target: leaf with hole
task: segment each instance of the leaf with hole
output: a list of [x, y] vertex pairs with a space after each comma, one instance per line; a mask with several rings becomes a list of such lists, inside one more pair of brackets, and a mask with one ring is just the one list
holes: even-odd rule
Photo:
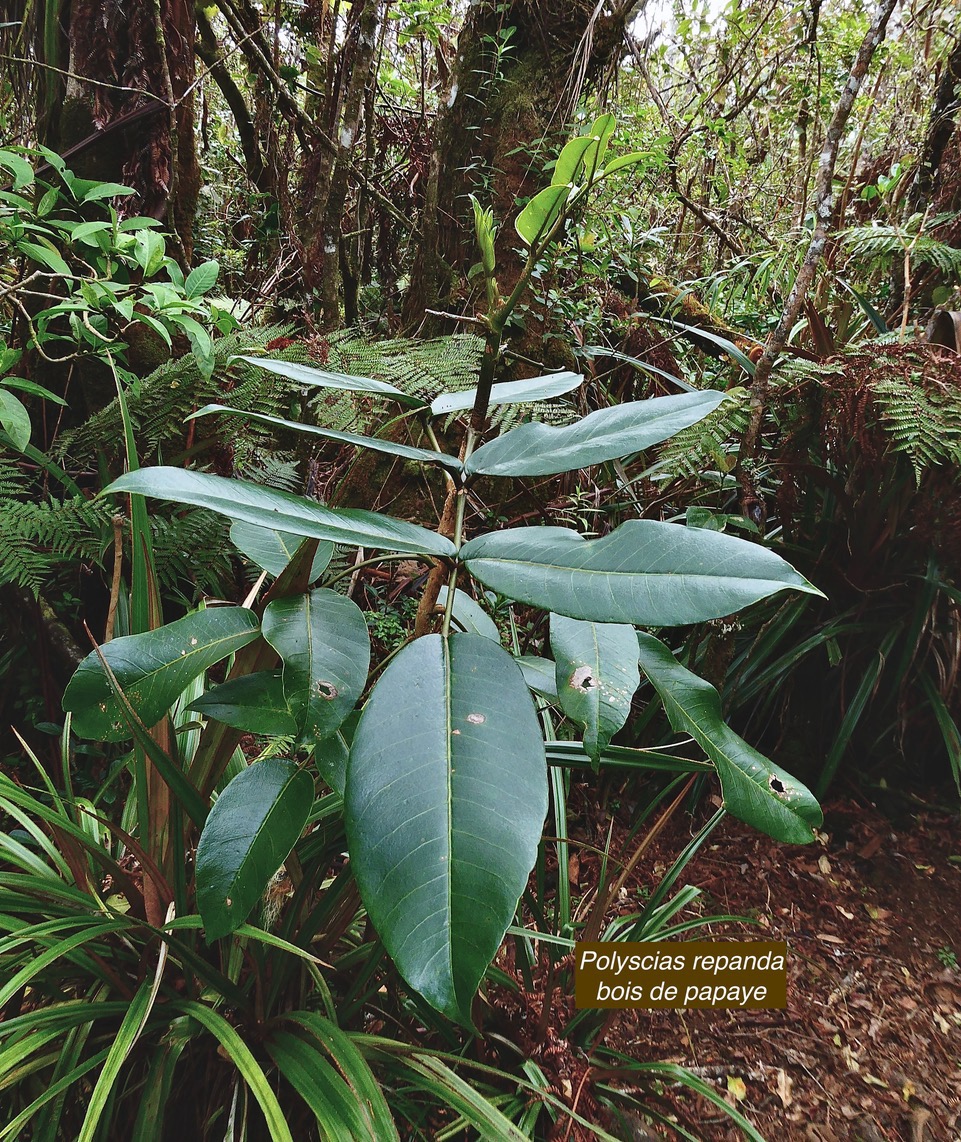
[[361, 716], [350, 750], [345, 797], [345, 816], [352, 865], [365, 906], [393, 960], [408, 983], [438, 1010], [469, 1027], [473, 996], [512, 919], [535, 858], [547, 806], [546, 764], [542, 736], [532, 701], [519, 669], [509, 654], [487, 637], [459, 633], [421, 637], [404, 648], [386, 667]]
[[370, 511], [327, 508], [311, 500], [272, 488], [204, 473], [169, 467], [152, 467], [129, 473], [115, 480], [102, 494], [128, 492], [206, 508], [233, 519], [305, 537], [310, 537], [343, 544], [391, 551], [450, 556], [455, 553], [454, 545], [446, 538], [419, 526]]
[[627, 623], [656, 627], [688, 624], [729, 615], [745, 606], [786, 589], [822, 594], [775, 552], [736, 537], [649, 520], [629, 520], [601, 539], [587, 541], [568, 529], [553, 527], [516, 528], [481, 536], [465, 544], [459, 554], [471, 574], [487, 586], [507, 597], [571, 617], [606, 623]]
[[625, 723], [630, 712], [632, 698], [640, 682], [636, 633], [632, 625], [599, 623], [573, 619], [553, 613], [550, 619], [550, 643], [556, 665], [556, 689], [561, 708], [568, 717], [582, 728], [584, 749], [597, 769], [601, 752]]
[[282, 658], [284, 694], [303, 742], [311, 744], [335, 732], [354, 707], [366, 685], [370, 656], [370, 642], [363, 613], [351, 600], [328, 589], [316, 589], [309, 593], [274, 600], [265, 607], [262, 622], [263, 636]]
[[[208, 668], [254, 640], [259, 634], [259, 621], [252, 611], [239, 607], [219, 607], [200, 610], [157, 629], [115, 639], [99, 648], [120, 686], [144, 725], [150, 727], [160, 720], [190, 682]], [[131, 736], [112, 688], [95, 651], [83, 660], [68, 683], [63, 698], [63, 710], [73, 713], [73, 730], [78, 736], [101, 741], [121, 741]]]
[[668, 648], [653, 636], [638, 633], [639, 665], [659, 694], [671, 724], [677, 732], [690, 734], [715, 765], [721, 784], [725, 808], [736, 817], [784, 843], [803, 844], [814, 840], [814, 829], [822, 825], [823, 817], [816, 799], [802, 783], [771, 762], [736, 734], [723, 720], [719, 694], [714, 687], [678, 663]]
[[197, 847], [196, 864], [197, 903], [208, 943], [229, 934], [244, 922], [301, 835], [313, 804], [313, 782], [309, 774], [290, 760], [273, 758], [258, 762], [241, 771], [227, 785], [210, 810]]
[[725, 394], [712, 391], [701, 391], [620, 404], [593, 412], [572, 425], [557, 427], [539, 422], [531, 422], [510, 430], [478, 448], [465, 464], [467, 475], [507, 476], [529, 476], [557, 474], [620, 458], [647, 448], [698, 422], [719, 406]]

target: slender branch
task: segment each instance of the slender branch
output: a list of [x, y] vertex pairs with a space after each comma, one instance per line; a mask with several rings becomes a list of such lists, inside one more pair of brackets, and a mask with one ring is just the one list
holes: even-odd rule
[[824, 252], [834, 213], [833, 180], [839, 149], [853, 106], [877, 49], [883, 39], [897, 0], [882, 0], [860, 47], [826, 133], [815, 185], [815, 227], [810, 243], [777, 325], [766, 340], [751, 386], [750, 419], [742, 441], [738, 464], [741, 511], [762, 529], [767, 513], [756, 489], [754, 468], [761, 442], [761, 433], [772, 371], [777, 358], [784, 349], [811, 287]]

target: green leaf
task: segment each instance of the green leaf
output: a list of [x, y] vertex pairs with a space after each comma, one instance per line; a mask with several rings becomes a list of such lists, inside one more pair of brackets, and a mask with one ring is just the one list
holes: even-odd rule
[[639, 684], [637, 641], [633, 626], [622, 624], [604, 624], [572, 619], [553, 613], [550, 619], [550, 642], [556, 665], [556, 689], [561, 708], [570, 719], [582, 727], [584, 749], [597, 769], [601, 753], [630, 715], [632, 698]]
[[317, 436], [423, 463], [435, 463], [457, 474], [462, 470], [462, 464], [458, 458], [440, 452], [412, 446], [376, 437], [337, 431], [318, 426], [216, 404], [210, 404], [190, 415], [187, 419], [218, 413], [242, 417], [246, 421], [254, 421], [290, 431]]
[[[259, 623], [253, 611], [238, 607], [219, 607], [201, 610], [160, 628], [140, 634], [117, 638], [101, 647], [101, 651], [127, 698], [145, 725], [149, 727], [157, 723], [189, 683], [210, 666], [254, 640], [259, 635]], [[73, 729], [79, 736], [102, 741], [121, 741], [131, 735], [96, 652], [92, 652], [79, 666], [67, 686], [63, 699], [63, 709], [74, 714]]]
[[31, 426], [29, 415], [23, 403], [5, 388], [0, 385], [0, 424], [9, 436], [12, 443], [18, 451], [23, 452], [30, 442]]
[[782, 842], [800, 844], [810, 842], [823, 819], [818, 802], [806, 787], [755, 750], [723, 722], [719, 695], [714, 687], [679, 664], [667, 647], [653, 636], [638, 633], [640, 666], [659, 694], [673, 728], [678, 732], [691, 735], [715, 764], [721, 784], [725, 808], [733, 815]]
[[346, 780], [346, 771], [349, 752], [349, 747], [342, 732], [338, 732], [316, 743], [313, 753], [314, 763], [320, 775], [330, 788], [343, 797]]
[[[538, 401], [544, 400], [567, 393], [578, 387], [583, 381], [583, 375], [567, 371], [519, 381], [499, 383], [492, 386], [489, 406]], [[476, 388], [462, 392], [441, 394], [433, 400], [430, 407], [431, 413], [435, 417], [472, 408], [476, 397]]]
[[62, 404], [66, 409], [66, 401], [55, 393], [51, 393], [50, 389], [37, 384], [36, 380], [27, 380], [23, 377], [0, 377], [0, 384], [9, 388], [15, 388], [24, 393], [28, 393], [32, 396], [39, 396], [41, 400], [52, 401], [56, 404]]
[[88, 202], [121, 196], [127, 196], [137, 193], [133, 188], [113, 182], [97, 182], [84, 191], [80, 185], [87, 181], [77, 179], [74, 184], [74, 192], [82, 195], [81, 202]]
[[[276, 577], [284, 570], [303, 541], [302, 537], [239, 521], [231, 525], [230, 538], [239, 551], [261, 569]], [[329, 543], [319, 543], [311, 568], [309, 583], [316, 581], [327, 567], [333, 555], [333, 545]]]
[[277, 599], [267, 605], [262, 618], [262, 635], [282, 658], [284, 695], [303, 742], [311, 744], [335, 732], [354, 707], [366, 686], [370, 657], [370, 642], [363, 613], [350, 599], [326, 589], [317, 589], [309, 593]]
[[594, 412], [570, 426], [556, 427], [538, 422], [531, 422], [512, 429], [477, 449], [465, 464], [465, 472], [470, 475], [522, 476], [556, 474], [616, 459], [647, 448], [696, 423], [720, 405], [726, 395], [712, 390], [661, 397], [617, 405]]
[[273, 1030], [266, 1042], [266, 1048], [281, 1074], [294, 1088], [314, 1114], [322, 1138], [327, 1142], [363, 1142], [371, 1138], [370, 1126], [350, 1088], [317, 1047], [299, 1036], [280, 1030]]
[[781, 590], [792, 589], [820, 595], [819, 591], [776, 554], [763, 547], [732, 536], [655, 521], [631, 519], [601, 539], [587, 541], [566, 528], [538, 527], [511, 529], [482, 536], [467, 543], [459, 553], [470, 573], [490, 588], [513, 599], [572, 617], [607, 623], [628, 623], [655, 627], [687, 624], [725, 616]]
[[602, 167], [610, 141], [616, 126], [616, 117], [611, 114], [604, 114], [597, 118], [592, 125], [589, 134], [593, 145], [585, 152], [584, 165], [588, 177], [595, 178]]
[[273, 758], [252, 764], [231, 780], [212, 806], [198, 844], [196, 858], [197, 903], [208, 944], [232, 932], [245, 920], [303, 832], [313, 803], [313, 782], [309, 774], [290, 760]]
[[552, 185], [542, 190], [529, 201], [515, 220], [515, 228], [520, 238], [528, 245], [533, 245], [548, 234], [555, 223], [567, 201], [571, 188], [567, 185]]
[[586, 135], [570, 139], [562, 149], [555, 163], [551, 181], [552, 186], [566, 186], [576, 181], [578, 175], [583, 165], [583, 160], [585, 155], [595, 142], [591, 135]]
[[271, 1142], [294, 1142], [284, 1113], [263, 1070], [237, 1030], [221, 1015], [206, 1004], [191, 1000], [177, 1002], [177, 1006], [215, 1036], [221, 1044], [223, 1055], [230, 1060], [241, 1074], [263, 1111]]
[[[454, 620], [465, 632], [485, 636], [500, 644], [500, 633], [494, 621], [476, 601], [459, 588], [455, 588], [452, 614]], [[442, 610], [447, 606], [448, 586], [443, 584], [438, 595], [437, 606]]]
[[263, 359], [241, 355], [236, 358], [247, 363], [274, 373], [300, 385], [309, 385], [351, 391], [364, 392], [387, 396], [408, 407], [415, 408], [424, 407], [424, 401], [417, 397], [410, 396], [394, 386], [378, 380], [322, 370], [291, 362]]
[[[379, 1142], [399, 1142], [399, 1136], [383, 1092], [353, 1038], [339, 1028], [336, 1024], [315, 1012], [297, 1011], [287, 1015], [287, 1021], [302, 1027], [336, 1064], [339, 1071], [354, 1093], [356, 1099], [370, 1123], [364, 1142], [374, 1138]], [[365, 1044], [369, 1037], [366, 1033], [358, 1037]]]
[[483, 268], [487, 275], [492, 275], [495, 271], [496, 266], [494, 242], [495, 233], [493, 215], [490, 209], [484, 209], [472, 193], [470, 197], [474, 212], [476, 240], [481, 251]]
[[168, 348], [172, 348], [172, 339], [169, 331], [163, 323], [151, 315], [135, 311], [134, 318], [137, 321], [147, 326], [157, 334], [164, 341]]
[[33, 183], [35, 175], [32, 165], [22, 156], [5, 149], [0, 151], [0, 167], [10, 172], [13, 176], [13, 189], [17, 191]]
[[59, 253], [42, 245], [27, 241], [20, 241], [17, 248], [32, 260], [41, 264], [54, 273], [66, 277], [73, 277], [69, 266]]
[[521, 669], [526, 683], [531, 690], [550, 701], [557, 702], [558, 698], [555, 661], [535, 655], [523, 655], [515, 659]]
[[184, 291], [188, 299], [194, 299], [204, 295], [211, 290], [216, 283], [219, 272], [219, 263], [215, 260], [208, 260], [195, 268], [189, 273], [184, 284]]
[[70, 237], [72, 243], [81, 243], [95, 247], [100, 247], [100, 241], [96, 236], [112, 230], [110, 223], [100, 220], [80, 223], [73, 228]]
[[162, 235], [152, 230], [144, 230], [137, 233], [134, 248], [134, 258], [143, 271], [145, 277], [152, 277], [159, 269], [163, 262], [165, 254], [165, 242]]
[[327, 508], [305, 498], [267, 487], [199, 472], [160, 466], [129, 473], [115, 480], [102, 494], [128, 492], [206, 508], [229, 518], [305, 537], [316, 538], [342, 544], [383, 550], [451, 557], [456, 551], [450, 540], [419, 526], [370, 511]]
[[298, 731], [298, 724], [285, 699], [282, 673], [279, 669], [272, 671], [259, 671], [232, 679], [212, 688], [189, 705], [188, 709], [242, 731], [269, 736], [294, 736]]
[[602, 173], [604, 177], [606, 177], [621, 170], [635, 165], [652, 156], [652, 152], [646, 151], [635, 151], [617, 157], [610, 162], [604, 169]]
[[208, 330], [192, 317], [181, 313], [167, 313], [167, 319], [182, 328], [187, 335], [191, 345], [193, 353], [203, 376], [208, 377], [212, 375], [215, 363], [212, 337]]
[[472, 999], [513, 915], [534, 861], [547, 806], [547, 781], [543, 740], [530, 696], [512, 656], [486, 637], [457, 633], [448, 638], [431, 634], [409, 644], [393, 659], [377, 683], [361, 717], [351, 746], [345, 795], [345, 815], [351, 861], [365, 906], [402, 976], [436, 1009], [470, 1027]]

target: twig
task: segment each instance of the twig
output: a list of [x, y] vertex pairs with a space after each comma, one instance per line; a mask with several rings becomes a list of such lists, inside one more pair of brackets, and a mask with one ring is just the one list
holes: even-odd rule
[[124, 516], [117, 513], [112, 519], [114, 535], [114, 557], [110, 596], [105, 628], [104, 643], [108, 643], [112, 640], [119, 597], [122, 571]]

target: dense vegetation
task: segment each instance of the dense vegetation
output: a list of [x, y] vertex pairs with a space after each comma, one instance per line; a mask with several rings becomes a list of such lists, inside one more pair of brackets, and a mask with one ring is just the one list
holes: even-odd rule
[[[106, 6], [77, 0], [5, 7], [0, 27], [0, 700], [4, 733], [0, 779], [0, 1139], [641, 1138], [642, 1121], [696, 1137], [648, 1097], [662, 1083], [684, 1083], [750, 1138], [761, 1137], [730, 1098], [647, 1050], [618, 1051], [603, 1011], [570, 1009], [576, 940], [663, 940], [718, 923], [683, 873], [726, 813], [789, 845], [813, 841], [823, 821], [819, 801], [840, 783], [955, 801], [961, 793], [961, 383], [961, 28], [952, 5], [844, 0], [759, 4], [378, 0]], [[668, 820], [689, 813], [691, 841], [641, 894], [634, 878]], [[573, 872], [582, 850], [598, 857], [593, 883]], [[556, 1059], [578, 1059], [576, 1091]]]

